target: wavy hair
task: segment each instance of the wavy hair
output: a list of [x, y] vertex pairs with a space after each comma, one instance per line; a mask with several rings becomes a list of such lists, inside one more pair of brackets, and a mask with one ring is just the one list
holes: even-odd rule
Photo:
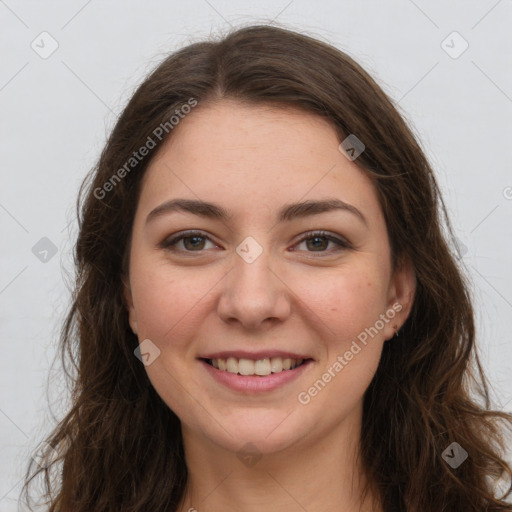
[[[31, 508], [30, 488], [40, 478], [44, 486], [39, 496], [50, 512], [167, 512], [176, 510], [188, 481], [179, 419], [153, 389], [142, 363], [133, 355], [139, 341], [130, 328], [123, 293], [134, 216], [144, 173], [159, 147], [173, 134], [169, 127], [159, 140], [155, 133], [192, 98], [201, 106], [226, 98], [254, 105], [270, 105], [300, 109], [330, 121], [341, 141], [352, 133], [367, 146], [356, 162], [371, 178], [384, 211], [395, 269], [409, 259], [415, 267], [416, 290], [413, 308], [397, 337], [385, 343], [378, 370], [364, 397], [361, 451], [364, 468], [376, 486], [384, 512], [483, 512], [512, 511], [506, 496], [498, 496], [496, 482], [512, 480], [512, 469], [506, 461], [504, 433], [512, 424], [512, 415], [491, 409], [488, 385], [476, 351], [474, 320], [469, 284], [448, 241], [453, 232], [431, 166], [397, 106], [358, 63], [343, 52], [315, 38], [276, 26], [258, 25], [236, 29], [219, 38], [195, 42], [167, 56], [141, 83], [118, 119], [96, 165], [81, 185], [77, 205], [79, 232], [74, 252], [76, 275], [70, 308], [61, 332], [59, 349], [71, 391], [71, 408], [48, 437], [38, 465], [29, 462], [22, 494]], [[467, 451], [469, 459], [453, 470], [441, 455], [455, 441]], [[155, 145], [141, 161], [129, 160], [151, 138]]]

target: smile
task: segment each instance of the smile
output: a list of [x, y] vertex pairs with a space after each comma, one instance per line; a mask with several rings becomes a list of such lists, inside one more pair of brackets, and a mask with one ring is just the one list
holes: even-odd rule
[[212, 379], [222, 386], [244, 394], [258, 394], [264, 392], [269, 392], [280, 389], [296, 380], [313, 365], [314, 360], [310, 358], [306, 359], [298, 359], [275, 357], [252, 359], [230, 357], [224, 358], [214, 357], [216, 358], [199, 358], [200, 363]]
[[266, 358], [254, 360], [243, 358], [228, 357], [230, 358], [221, 358], [205, 359], [206, 362], [217, 369], [231, 373], [246, 376], [264, 376], [294, 369], [304, 363], [305, 359], [297, 359], [277, 357]]

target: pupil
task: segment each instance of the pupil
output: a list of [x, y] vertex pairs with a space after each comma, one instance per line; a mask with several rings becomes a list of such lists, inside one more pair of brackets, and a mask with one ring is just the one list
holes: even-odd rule
[[310, 242], [317, 241], [317, 242], [320, 241], [320, 245], [316, 244], [318, 243], [313, 243], [313, 247], [320, 248], [325, 248], [325, 244], [326, 240], [324, 237], [314, 237], [309, 240]]
[[[204, 244], [203, 238], [199, 236], [192, 236], [184, 239], [185, 245], [190, 244], [190, 247], [186, 248], [202, 248], [202, 241]], [[327, 241], [325, 237], [313, 237], [307, 241], [312, 245], [313, 248], [320, 248], [320, 249], [324, 248]]]
[[191, 246], [191, 248], [196, 248], [200, 247], [201, 243], [202, 237], [197, 236], [193, 236], [191, 237], [187, 237], [185, 240], [185, 244], [186, 246], [188, 241], [189, 243], [191, 240], [195, 240], [195, 242], [197, 242], [199, 239], [199, 246], [197, 243], [192, 243]]

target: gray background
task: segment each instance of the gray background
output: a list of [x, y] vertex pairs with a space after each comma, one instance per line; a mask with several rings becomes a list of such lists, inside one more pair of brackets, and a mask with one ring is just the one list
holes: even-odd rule
[[[0, 222], [1, 227], [0, 320], [2, 356], [0, 360], [0, 512], [14, 511], [27, 459], [51, 424], [49, 401], [58, 417], [66, 408], [66, 391], [57, 365], [46, 390], [60, 325], [69, 297], [68, 281], [72, 271], [71, 248], [76, 235], [75, 202], [79, 183], [97, 158], [110, 128], [138, 82], [167, 52], [205, 36], [243, 24], [274, 21], [280, 25], [301, 30], [332, 43], [355, 57], [396, 101], [416, 133], [435, 168], [457, 235], [462, 260], [473, 284], [481, 356], [492, 385], [491, 392], [496, 409], [512, 411], [512, 172], [512, 65], [512, 0], [450, 1], [435, 0], [353, 1], [270, 0], [229, 2], [224, 0], [160, 1], [0, 1], [0, 147], [1, 155]], [[44, 255], [42, 237], [48, 237], [57, 252]], [[49, 56], [53, 44], [59, 47]]]

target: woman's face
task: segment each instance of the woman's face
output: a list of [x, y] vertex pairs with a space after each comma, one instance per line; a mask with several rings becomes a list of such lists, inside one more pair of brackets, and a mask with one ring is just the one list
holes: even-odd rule
[[[201, 105], [179, 124], [150, 165], [145, 176], [134, 221], [127, 298], [131, 327], [137, 332], [149, 378], [160, 396], [181, 420], [184, 433], [236, 452], [250, 442], [263, 454], [294, 446], [300, 447], [348, 426], [359, 428], [363, 395], [376, 371], [384, 342], [403, 324], [409, 311], [415, 278], [409, 267], [392, 274], [387, 228], [374, 187], [363, 171], [340, 151], [336, 131], [323, 119], [303, 112], [242, 105], [225, 100], [213, 105]], [[296, 369], [282, 369], [300, 362]]]

